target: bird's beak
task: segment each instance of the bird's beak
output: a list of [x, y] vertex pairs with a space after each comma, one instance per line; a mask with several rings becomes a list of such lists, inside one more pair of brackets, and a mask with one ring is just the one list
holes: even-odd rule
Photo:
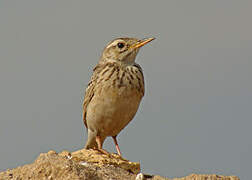
[[147, 38], [142, 40], [141, 40], [138, 42], [132, 45], [131, 48], [137, 49], [141, 47], [155, 39], [156, 38]]

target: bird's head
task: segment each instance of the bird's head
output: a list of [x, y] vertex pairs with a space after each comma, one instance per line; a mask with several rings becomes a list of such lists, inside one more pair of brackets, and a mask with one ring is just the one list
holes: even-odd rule
[[118, 38], [108, 43], [108, 44], [104, 49], [102, 54], [101, 61], [118, 61], [122, 63], [134, 63], [135, 59], [136, 56], [140, 48], [151, 41], [155, 39], [156, 38], [148, 38], [141, 40], [134, 38]]

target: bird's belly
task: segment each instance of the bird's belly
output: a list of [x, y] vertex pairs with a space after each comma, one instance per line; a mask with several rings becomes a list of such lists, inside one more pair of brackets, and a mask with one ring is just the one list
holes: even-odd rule
[[130, 89], [126, 87], [118, 88], [112, 88], [104, 89], [94, 96], [87, 109], [87, 122], [88, 128], [92, 130], [97, 132], [100, 136], [114, 136], [118, 134], [133, 118], [139, 106], [142, 97], [136, 89]]

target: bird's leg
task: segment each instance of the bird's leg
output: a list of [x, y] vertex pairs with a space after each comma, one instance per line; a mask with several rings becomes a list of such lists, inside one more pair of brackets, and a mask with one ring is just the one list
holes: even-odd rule
[[98, 149], [96, 149], [100, 152], [109, 156], [110, 155], [109, 152], [105, 151], [107, 150], [102, 149], [102, 143], [103, 143], [101, 138], [102, 137], [97, 135], [96, 137], [96, 141], [98, 146]]
[[121, 152], [116, 138], [118, 136], [112, 136], [113, 139], [115, 144], [118, 155], [122, 156], [121, 155]]
[[96, 137], [96, 141], [98, 146], [98, 149], [102, 149], [102, 146], [101, 137], [97, 135]]

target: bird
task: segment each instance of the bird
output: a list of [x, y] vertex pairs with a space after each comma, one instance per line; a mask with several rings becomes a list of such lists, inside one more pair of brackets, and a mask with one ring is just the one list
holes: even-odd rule
[[104, 140], [108, 137], [112, 137], [118, 154], [120, 157], [122, 155], [117, 140], [117, 135], [125, 128], [135, 115], [137, 111], [142, 98], [145, 92], [143, 71], [140, 65], [135, 62], [135, 59], [141, 47], [155, 39], [156, 38], [149, 38], [141, 39], [125, 37], [115, 39], [109, 42], [102, 52], [100, 59], [93, 70], [93, 73], [86, 89], [83, 104], [83, 118], [84, 124], [87, 129], [88, 137], [84, 149], [96, 149], [102, 152], [108, 152], [102, 148]]

